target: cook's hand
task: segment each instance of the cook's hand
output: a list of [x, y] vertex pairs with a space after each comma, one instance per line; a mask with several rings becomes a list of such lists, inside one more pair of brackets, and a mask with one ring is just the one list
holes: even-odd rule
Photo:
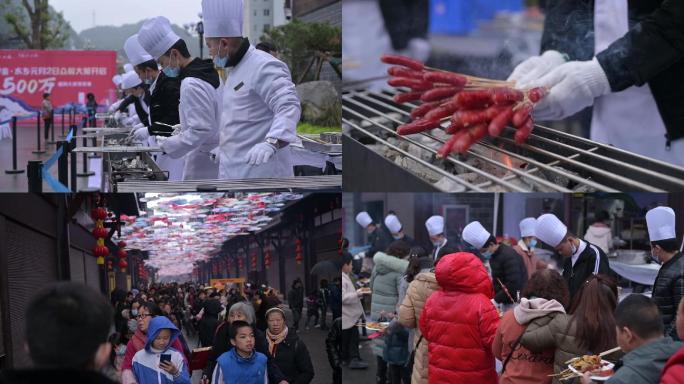
[[593, 104], [595, 98], [610, 93], [610, 85], [603, 69], [595, 57], [594, 59], [589, 61], [574, 61], [563, 64], [541, 78], [530, 83], [528, 87], [549, 87], [549, 94], [540, 101], [534, 108], [534, 118], [541, 120], [558, 120], [572, 115]]
[[265, 163], [275, 154], [276, 150], [275, 146], [265, 142], [256, 144], [247, 154], [247, 163], [253, 166], [257, 166]]
[[132, 132], [132, 139], [135, 141], [142, 142], [146, 142], [149, 138], [150, 137], [149, 133], [148, 128], [143, 125], [144, 126], [136, 126]]
[[178, 373], [178, 368], [170, 361], [163, 361], [165, 362], [160, 362], [160, 368], [165, 371], [174, 376]]
[[182, 128], [181, 124], [177, 124], [172, 127], [173, 131], [172, 130], [172, 135], [175, 135], [173, 136], [180, 134], [181, 130], [182, 132]]
[[527, 59], [520, 63], [513, 71], [507, 80], [516, 82], [516, 88], [527, 88], [527, 84], [545, 75], [555, 68], [566, 62], [564, 55], [557, 51], [553, 50], [549, 50], [538, 56], [534, 56]]
[[591, 384], [592, 382], [591, 378], [590, 380], [591, 374], [588, 372], [587, 372], [583, 374], [580, 379], [581, 380], [581, 384]]

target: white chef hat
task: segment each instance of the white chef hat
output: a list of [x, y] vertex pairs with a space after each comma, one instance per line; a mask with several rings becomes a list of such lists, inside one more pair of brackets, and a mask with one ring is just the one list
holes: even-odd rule
[[649, 210], [646, 214], [646, 219], [649, 237], [650, 242], [676, 238], [675, 227], [675, 212], [669, 207], [661, 206]]
[[373, 223], [372, 217], [371, 219], [370, 215], [367, 212], [363, 211], [356, 215], [356, 222], [361, 226], [364, 228], [369, 227], [367, 226]]
[[202, 0], [202, 11], [204, 18], [204, 33], [205, 37], [241, 37], [243, 28], [243, 0]]
[[118, 88], [121, 85], [122, 81], [122, 75], [116, 74], [118, 75], [114, 75], [112, 79], [112, 81]]
[[426, 228], [430, 236], [436, 236], [444, 233], [444, 218], [438, 215], [434, 215], [427, 219], [425, 223]]
[[123, 67], [124, 73], [125, 73], [129, 72], [134, 71], [134, 66], [130, 63], [125, 63]]
[[479, 221], [473, 221], [464, 227], [462, 234], [463, 240], [478, 250], [484, 247], [485, 244], [491, 235], [481, 224]]
[[135, 71], [131, 71], [126, 73], [122, 76], [122, 82], [121, 86], [124, 90], [132, 88], [141, 84], [143, 82]]
[[143, 49], [151, 55], [155, 59], [157, 59], [166, 53], [180, 38], [178, 35], [173, 32], [170, 22], [166, 17], [160, 16], [145, 21], [138, 34], [138, 40]]
[[390, 215], [387, 215], [384, 221], [385, 225], [389, 230], [392, 233], [398, 233], [401, 231], [402, 227], [401, 223], [396, 215], [392, 214], [388, 214]]
[[138, 40], [138, 35], [134, 34], [128, 38], [124, 44], [124, 50], [127, 56], [130, 63], [134, 66], [141, 64], [148, 61], [153, 60], [152, 56], [143, 49]]
[[554, 248], [560, 244], [567, 234], [567, 228], [554, 214], [544, 214], [537, 218], [535, 229], [535, 236], [543, 242]]
[[520, 229], [520, 236], [523, 237], [535, 236], [536, 219], [533, 217], [529, 217], [520, 221], [519, 225]]

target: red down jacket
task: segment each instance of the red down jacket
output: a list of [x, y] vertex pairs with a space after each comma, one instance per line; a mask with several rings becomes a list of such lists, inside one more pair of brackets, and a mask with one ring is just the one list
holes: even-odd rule
[[435, 275], [440, 289], [431, 295], [425, 305], [420, 321], [420, 329], [428, 343], [429, 359], [428, 376], [430, 384], [443, 383], [447, 384], [459, 383], [494, 384], [498, 382], [492, 345], [500, 318], [491, 300], [493, 296], [493, 289], [491, 281], [482, 262], [471, 253], [460, 252], [443, 256], [436, 267]]

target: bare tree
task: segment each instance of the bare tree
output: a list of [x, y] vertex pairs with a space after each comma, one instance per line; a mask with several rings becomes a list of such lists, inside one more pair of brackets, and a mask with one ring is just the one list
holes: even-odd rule
[[69, 37], [69, 31], [68, 24], [61, 13], [51, 13], [49, 10], [49, 4], [48, 0], [33, 0], [31, 5], [29, 0], [21, 0], [21, 7], [15, 5], [9, 0], [5, 0], [5, 8], [8, 8], [4, 15], [5, 20], [20, 40], [23, 41], [27, 48], [44, 50], [50, 48], [59, 48], [63, 47]]

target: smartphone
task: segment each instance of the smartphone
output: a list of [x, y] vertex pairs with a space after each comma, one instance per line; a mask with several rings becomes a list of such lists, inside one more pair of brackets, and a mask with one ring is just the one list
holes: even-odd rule
[[161, 354], [160, 357], [160, 364], [164, 362], [170, 362], [171, 360], [171, 354]]

